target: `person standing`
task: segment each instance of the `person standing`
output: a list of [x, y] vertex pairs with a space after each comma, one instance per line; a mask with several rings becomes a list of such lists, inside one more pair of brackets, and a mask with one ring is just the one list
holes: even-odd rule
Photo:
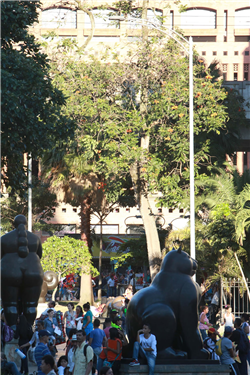
[[56, 375], [55, 370], [54, 372], [54, 367], [55, 365], [53, 357], [50, 355], [46, 355], [42, 358], [41, 367], [42, 373], [46, 375]]
[[111, 296], [117, 297], [116, 296], [116, 291], [115, 284], [114, 275], [112, 274], [110, 274], [110, 278], [107, 283], [108, 287], [107, 294], [107, 298]]
[[215, 325], [216, 323], [216, 317], [219, 309], [220, 297], [219, 293], [218, 286], [217, 286], [213, 288], [214, 294], [211, 301], [211, 314], [210, 321], [212, 325]]
[[89, 344], [93, 349], [93, 350], [97, 357], [97, 360], [102, 350], [102, 346], [106, 344], [106, 337], [105, 333], [102, 329], [98, 328], [100, 327], [100, 321], [99, 319], [95, 319], [94, 322], [94, 330], [90, 332], [89, 339]]
[[73, 359], [75, 351], [77, 347], [77, 335], [75, 334], [73, 334], [71, 340], [71, 347], [68, 352], [67, 356], [68, 358], [69, 372], [72, 373], [73, 373], [74, 365]]
[[28, 323], [26, 317], [22, 315], [18, 318], [18, 322], [16, 331], [14, 335], [14, 339], [19, 339], [18, 344], [20, 349], [26, 357], [21, 359], [21, 367], [20, 372], [26, 374], [24, 375], [28, 375], [29, 372], [28, 367], [27, 348], [27, 344], [29, 344], [29, 340], [30, 340], [33, 334], [32, 328]]
[[[92, 348], [88, 345], [87, 344], [86, 339], [86, 332], [83, 330], [79, 331], [77, 331], [77, 341], [78, 345], [77, 349], [76, 349], [73, 357], [74, 367], [74, 375], [91, 375], [92, 372], [93, 362], [94, 353]], [[85, 345], [87, 345], [87, 347], [85, 351], [84, 349]]]
[[85, 314], [83, 319], [83, 323], [82, 328], [86, 333], [87, 336], [93, 329], [93, 322], [92, 324], [93, 315], [90, 309], [90, 303], [88, 302], [84, 304], [83, 307]]
[[68, 307], [68, 311], [65, 312], [63, 320], [64, 320], [64, 325], [66, 320], [66, 333], [69, 338], [69, 332], [72, 328], [76, 328], [75, 317], [76, 319], [76, 312], [74, 310], [74, 304], [71, 302], [69, 302], [67, 306]]
[[110, 336], [109, 331], [111, 327], [111, 319], [109, 318], [105, 318], [105, 327], [104, 332], [106, 336], [107, 340]]
[[238, 364], [239, 370], [241, 375], [248, 375], [247, 363], [247, 359], [249, 350], [249, 342], [248, 337], [245, 332], [241, 329], [241, 320], [240, 318], [236, 318], [234, 323], [234, 327], [235, 329], [230, 337], [230, 340], [236, 344], [236, 350], [239, 350], [239, 356], [241, 363]]
[[42, 375], [44, 374], [41, 368], [42, 358], [46, 355], [52, 356], [51, 355], [51, 353], [48, 347], [48, 342], [50, 334], [50, 332], [46, 330], [40, 330], [38, 334], [39, 338], [39, 342], [35, 349], [34, 356], [35, 356], [35, 360], [37, 364], [38, 368], [38, 375]]
[[235, 319], [234, 315], [232, 313], [232, 309], [230, 305], [226, 305], [225, 308], [226, 311], [224, 315], [224, 322], [225, 326], [229, 326], [233, 327]]
[[233, 328], [229, 326], [225, 326], [224, 336], [221, 342], [221, 349], [222, 353], [220, 357], [221, 364], [224, 364], [229, 365], [231, 370], [234, 375], [240, 375], [240, 372], [237, 364], [234, 359], [236, 356], [235, 349], [231, 340], [231, 336], [233, 331]]

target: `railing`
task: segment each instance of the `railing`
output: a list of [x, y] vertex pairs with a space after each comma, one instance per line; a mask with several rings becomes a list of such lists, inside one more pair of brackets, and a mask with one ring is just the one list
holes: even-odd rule
[[[232, 313], [237, 317], [241, 317], [241, 314], [245, 313], [250, 314], [250, 303], [245, 285], [241, 279], [237, 279], [221, 279], [221, 291], [220, 295], [221, 303], [221, 312], [222, 310], [221, 319], [226, 305], [230, 305], [232, 309]], [[246, 279], [247, 285], [250, 290], [250, 280]]]

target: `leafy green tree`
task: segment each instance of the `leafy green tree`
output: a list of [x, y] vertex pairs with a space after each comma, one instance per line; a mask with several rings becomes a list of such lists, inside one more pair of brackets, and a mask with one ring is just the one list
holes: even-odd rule
[[[92, 262], [92, 258], [87, 246], [84, 242], [65, 236], [62, 238], [55, 236], [51, 236], [53, 237], [49, 237], [43, 245], [43, 253], [41, 261], [42, 266], [44, 271], [52, 270], [57, 273], [59, 279], [65, 276], [70, 273], [85, 274], [92, 273], [90, 274], [97, 275], [98, 271], [93, 267]], [[81, 282], [81, 289], [85, 287], [84, 283]], [[88, 302], [82, 300], [80, 302]]]
[[11, 188], [11, 192], [23, 193], [27, 187], [26, 168], [23, 164], [23, 153], [31, 153], [34, 158], [40, 157], [44, 151], [51, 147], [57, 138], [66, 139], [72, 132], [72, 122], [60, 114], [61, 105], [65, 102], [62, 93], [53, 86], [48, 71], [47, 56], [41, 53], [39, 44], [35, 41], [34, 37], [28, 33], [28, 27], [38, 20], [38, 10], [41, 5], [39, 1], [1, 1], [1, 23], [2, 27], [1, 40], [2, 94], [2, 125], [1, 129], [2, 143], [1, 157], [3, 170], [3, 179], [6, 186]]
[[[158, 235], [154, 236], [151, 230], [152, 213], [147, 197], [151, 192], [160, 191], [159, 205], [178, 206], [184, 199], [189, 197], [189, 125], [188, 60], [182, 56], [174, 41], [156, 37], [148, 41], [139, 41], [127, 55], [127, 65], [114, 51], [106, 50], [100, 59], [90, 55], [87, 59], [76, 50], [66, 54], [61, 51], [60, 59], [53, 59], [51, 73], [58, 88], [60, 88], [68, 98], [64, 111], [77, 122], [78, 126], [73, 143], [61, 146], [58, 141], [52, 152], [59, 168], [54, 163], [52, 169], [62, 182], [64, 178], [60, 171], [68, 163], [75, 166], [69, 170], [75, 173], [80, 184], [84, 185], [82, 181], [87, 178], [84, 170], [95, 174], [97, 184], [103, 184], [105, 197], [110, 203], [121, 191], [126, 180], [133, 181], [135, 196], [140, 207], [147, 238], [152, 238], [147, 247], [150, 258], [155, 259], [153, 248], [160, 248]], [[212, 164], [212, 136], [226, 130], [229, 119], [226, 106], [222, 104], [228, 95], [219, 82], [213, 81], [213, 77], [206, 70], [203, 62], [194, 58], [194, 99], [195, 169], [196, 176], [204, 173], [204, 166], [208, 169]], [[77, 186], [74, 175], [66, 172], [66, 181], [68, 177]], [[155, 272], [155, 265], [151, 264], [151, 275]], [[64, 154], [63, 158], [59, 157], [60, 151]], [[70, 184], [68, 181], [65, 185], [67, 190]], [[157, 259], [161, 261], [161, 250]], [[142, 87], [146, 88], [142, 96]]]

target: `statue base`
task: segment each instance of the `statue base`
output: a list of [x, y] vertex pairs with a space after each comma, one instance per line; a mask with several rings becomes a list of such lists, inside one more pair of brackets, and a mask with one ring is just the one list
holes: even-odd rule
[[48, 303], [38, 303], [37, 310], [37, 314], [36, 318], [39, 318], [44, 311], [48, 308]]
[[15, 362], [18, 368], [20, 368], [21, 364], [21, 359], [18, 354], [16, 354], [15, 350], [18, 349], [19, 349], [18, 340], [19, 339], [13, 339], [9, 342], [6, 342], [4, 348], [4, 353], [6, 356], [8, 361]]
[[[155, 375], [185, 375], [183, 374], [190, 375], [229, 375], [230, 373], [229, 365], [211, 364], [204, 363], [196, 364], [192, 364], [192, 360], [190, 364], [184, 363], [186, 364], [156, 364], [154, 372]], [[129, 374], [134, 375], [148, 375], [148, 366], [146, 365], [135, 366], [133, 367], [126, 364], [122, 364], [119, 373], [121, 375], [125, 375]]]

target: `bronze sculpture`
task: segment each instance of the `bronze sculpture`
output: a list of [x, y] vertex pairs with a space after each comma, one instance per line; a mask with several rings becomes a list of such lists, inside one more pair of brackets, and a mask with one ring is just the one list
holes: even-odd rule
[[180, 250], [171, 250], [165, 257], [162, 264], [160, 272], [158, 273], [150, 286], [137, 292], [132, 298], [129, 304], [126, 318], [129, 341], [133, 344], [136, 340], [136, 333], [144, 324], [148, 323], [151, 327], [151, 331], [157, 337], [158, 358], [170, 358], [174, 356], [185, 356], [184, 352], [187, 353], [188, 358], [192, 359], [207, 358], [207, 352], [202, 349], [202, 341], [198, 327], [198, 305], [201, 295], [201, 291], [199, 285], [191, 279], [197, 268], [197, 262], [191, 258], [188, 254]]
[[52, 290], [56, 288], [57, 288], [59, 280], [58, 279], [58, 275], [53, 271], [46, 271], [44, 274], [43, 282], [41, 290], [41, 293], [39, 298], [38, 303], [44, 303], [46, 302], [45, 298], [47, 294], [48, 290]]
[[1, 237], [1, 255], [2, 303], [5, 315], [8, 325], [15, 329], [18, 315], [24, 314], [29, 324], [33, 325], [36, 315], [36, 309], [41, 291], [43, 280], [43, 271], [40, 262], [42, 255], [42, 248], [40, 238], [34, 234], [26, 230], [27, 221], [24, 215], [17, 215], [14, 220], [15, 229]]

